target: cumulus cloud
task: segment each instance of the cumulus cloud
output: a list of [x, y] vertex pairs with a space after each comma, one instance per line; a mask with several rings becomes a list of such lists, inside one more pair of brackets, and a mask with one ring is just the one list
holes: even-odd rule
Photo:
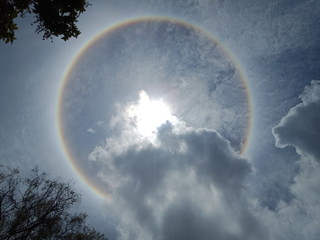
[[132, 126], [132, 120], [126, 116], [126, 111], [112, 118], [111, 122], [118, 135], [106, 140], [105, 144], [96, 148], [90, 155], [91, 161], [98, 161], [102, 167], [99, 176], [109, 186], [110, 198], [107, 204], [109, 209], [118, 217], [118, 225], [119, 239], [153, 239], [157, 240], [190, 239], [240, 239], [266, 239], [266, 231], [259, 221], [252, 212], [245, 194], [244, 180], [251, 171], [250, 163], [238, 154], [220, 134], [213, 130], [187, 127], [181, 120], [175, 123], [167, 121], [157, 128], [154, 138], [139, 137]]
[[320, 162], [320, 81], [312, 81], [311, 85], [306, 87], [304, 91], [300, 96], [302, 102], [296, 106], [290, 109], [289, 113], [285, 117], [281, 119], [279, 125], [273, 128], [273, 133], [276, 139], [276, 146], [279, 147], [294, 146], [300, 155], [307, 154], [313, 157], [316, 161]]
[[310, 86], [305, 87], [304, 91], [300, 96], [302, 102], [291, 109], [286, 116], [282, 118], [279, 124], [273, 128], [273, 133], [276, 139], [276, 146], [280, 147], [293, 146], [297, 151], [300, 157], [298, 164], [299, 168], [299, 172], [294, 179], [294, 183], [291, 186], [290, 190], [294, 197], [293, 201], [289, 203], [280, 202], [275, 212], [264, 209], [259, 210], [265, 224], [271, 229], [271, 239], [291, 239], [295, 240], [304, 239], [309, 239], [314, 240], [319, 239], [320, 233], [319, 225], [320, 219], [320, 206], [319, 202], [320, 196], [320, 159], [319, 161], [320, 153], [319, 147], [320, 141], [320, 81], [312, 81]]
[[290, 203], [280, 202], [277, 207], [276, 211], [271, 211], [264, 209], [257, 210], [260, 214], [261, 219], [268, 228], [271, 229], [270, 234], [270, 239], [275, 240], [287, 240], [285, 239], [297, 240], [306, 239], [311, 240], [315, 240], [319, 239], [320, 233], [319, 225], [320, 219], [320, 206], [319, 202], [320, 194], [320, 188], [319, 184], [320, 180], [320, 164], [312, 159], [307, 157], [300, 160], [299, 164], [300, 172], [294, 179], [294, 183], [291, 187], [291, 191], [295, 198]]

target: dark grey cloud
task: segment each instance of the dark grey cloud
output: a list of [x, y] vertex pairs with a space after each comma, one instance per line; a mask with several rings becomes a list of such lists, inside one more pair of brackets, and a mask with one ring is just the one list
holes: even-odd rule
[[96, 148], [91, 157], [95, 161], [105, 163], [99, 175], [110, 187], [111, 192], [108, 207], [119, 219], [119, 239], [157, 239], [161, 240], [186, 239], [266, 239], [266, 232], [259, 220], [251, 211], [250, 204], [245, 194], [244, 180], [251, 171], [250, 163], [233, 150], [229, 142], [216, 132], [211, 130], [184, 128], [180, 126], [174, 126], [168, 122], [159, 128], [155, 142], [143, 143], [139, 142], [128, 145], [120, 151], [114, 152], [111, 148], [105, 147]]

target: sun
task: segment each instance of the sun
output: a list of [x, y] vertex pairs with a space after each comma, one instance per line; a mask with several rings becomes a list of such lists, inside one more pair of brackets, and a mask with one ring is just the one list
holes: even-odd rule
[[174, 124], [178, 119], [172, 115], [170, 109], [167, 105], [162, 99], [158, 100], [150, 100], [149, 96], [146, 92], [142, 90], [139, 95], [139, 100], [137, 103], [130, 105], [127, 111], [130, 118], [136, 131], [142, 136], [146, 137], [151, 136], [157, 133], [157, 128], [168, 121]]

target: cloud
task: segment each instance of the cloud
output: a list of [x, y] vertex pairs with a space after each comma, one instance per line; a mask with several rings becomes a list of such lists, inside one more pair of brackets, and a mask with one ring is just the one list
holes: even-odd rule
[[320, 194], [320, 188], [319, 184], [320, 180], [320, 176], [319, 171], [320, 167], [319, 163], [310, 158], [304, 158], [299, 161], [300, 173], [295, 178], [293, 184], [290, 189], [295, 198], [290, 203], [280, 202], [277, 207], [276, 211], [271, 211], [264, 209], [257, 210], [260, 214], [260, 218], [268, 229], [273, 229], [270, 232], [270, 239], [281, 240], [289, 239], [296, 240], [306, 239], [311, 240], [315, 240], [319, 239], [320, 233], [319, 225], [320, 217], [320, 206], [319, 202]]
[[270, 239], [291, 239], [295, 240], [304, 239], [310, 239], [314, 240], [319, 239], [320, 233], [319, 225], [320, 217], [320, 206], [319, 202], [320, 196], [320, 172], [319, 149], [315, 146], [319, 146], [320, 140], [320, 81], [312, 81], [310, 86], [306, 86], [304, 92], [299, 96], [302, 102], [290, 109], [287, 115], [281, 119], [280, 124], [273, 128], [273, 133], [276, 140], [276, 146], [283, 148], [287, 146], [293, 146], [301, 158], [298, 162], [299, 172], [294, 179], [294, 183], [291, 185], [290, 190], [294, 198], [290, 203], [279, 202], [276, 211], [271, 211], [264, 209], [259, 210], [261, 218], [268, 228], [271, 229], [270, 234]]
[[[108, 203], [109, 210], [119, 217], [118, 229], [119, 233], [119, 239], [157, 239], [161, 240], [186, 239], [265, 239], [265, 229], [251, 211], [244, 192], [244, 180], [251, 171], [250, 163], [240, 156], [222, 136], [213, 130], [188, 128], [181, 124], [174, 125], [168, 121], [158, 128], [154, 141], [132, 141], [131, 144], [124, 143], [125, 135], [132, 139], [132, 135], [127, 132], [118, 139], [108, 139], [105, 145], [95, 149], [91, 155], [92, 160], [100, 162], [104, 166], [99, 175], [109, 186], [111, 194]], [[118, 146], [117, 151], [110, 146]]]
[[304, 93], [300, 95], [301, 103], [290, 109], [289, 113], [283, 118], [281, 120], [278, 126], [274, 127], [272, 131], [276, 139], [276, 146], [282, 148], [288, 146], [294, 146], [300, 155], [304, 155], [306, 154], [312, 157], [317, 161], [320, 162], [320, 92], [320, 81], [312, 81], [310, 86], [305, 87]]
[[152, 139], [140, 137], [133, 129], [132, 119], [128, 119], [125, 113], [120, 111], [111, 121], [116, 134], [111, 138], [107, 139], [104, 145], [97, 147], [91, 154], [91, 160], [96, 161], [102, 166], [99, 177], [109, 185], [110, 198], [107, 203], [108, 210], [118, 217], [117, 228], [120, 240], [133, 239], [153, 239], [160, 240], [183, 239], [270, 239], [279, 240], [318, 239], [320, 232], [318, 226], [320, 219], [319, 200], [320, 196], [319, 151], [313, 144], [320, 141], [319, 120], [320, 85], [319, 81], [313, 81], [300, 96], [302, 102], [291, 109], [288, 113], [273, 130], [277, 147], [293, 146], [301, 158], [297, 163], [299, 170], [289, 190], [293, 197], [290, 202], [280, 201], [272, 211], [250, 198], [246, 183], [252, 170], [251, 164], [231, 147], [230, 143], [214, 130], [201, 128], [192, 128], [180, 121], [174, 124], [168, 121], [160, 126]]
[[98, 121], [94, 123], [94, 125], [93, 123], [91, 127], [87, 129], [87, 132], [93, 134], [97, 133], [97, 131], [102, 129], [106, 126], [105, 125], [104, 121]]
[[96, 130], [92, 129], [94, 128], [90, 128], [86, 130], [88, 131], [86, 132], [92, 133], [92, 134], [96, 133]]

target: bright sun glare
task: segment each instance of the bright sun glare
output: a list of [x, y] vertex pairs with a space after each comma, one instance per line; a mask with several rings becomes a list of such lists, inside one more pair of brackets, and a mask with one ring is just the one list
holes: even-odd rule
[[141, 91], [139, 95], [140, 99], [139, 99], [138, 103], [131, 105], [128, 110], [129, 117], [133, 120], [135, 126], [139, 134], [146, 137], [153, 135], [157, 130], [157, 128], [168, 121], [172, 123], [176, 123], [176, 118], [172, 115], [168, 106], [161, 100], [151, 101], [148, 94], [144, 91]]

